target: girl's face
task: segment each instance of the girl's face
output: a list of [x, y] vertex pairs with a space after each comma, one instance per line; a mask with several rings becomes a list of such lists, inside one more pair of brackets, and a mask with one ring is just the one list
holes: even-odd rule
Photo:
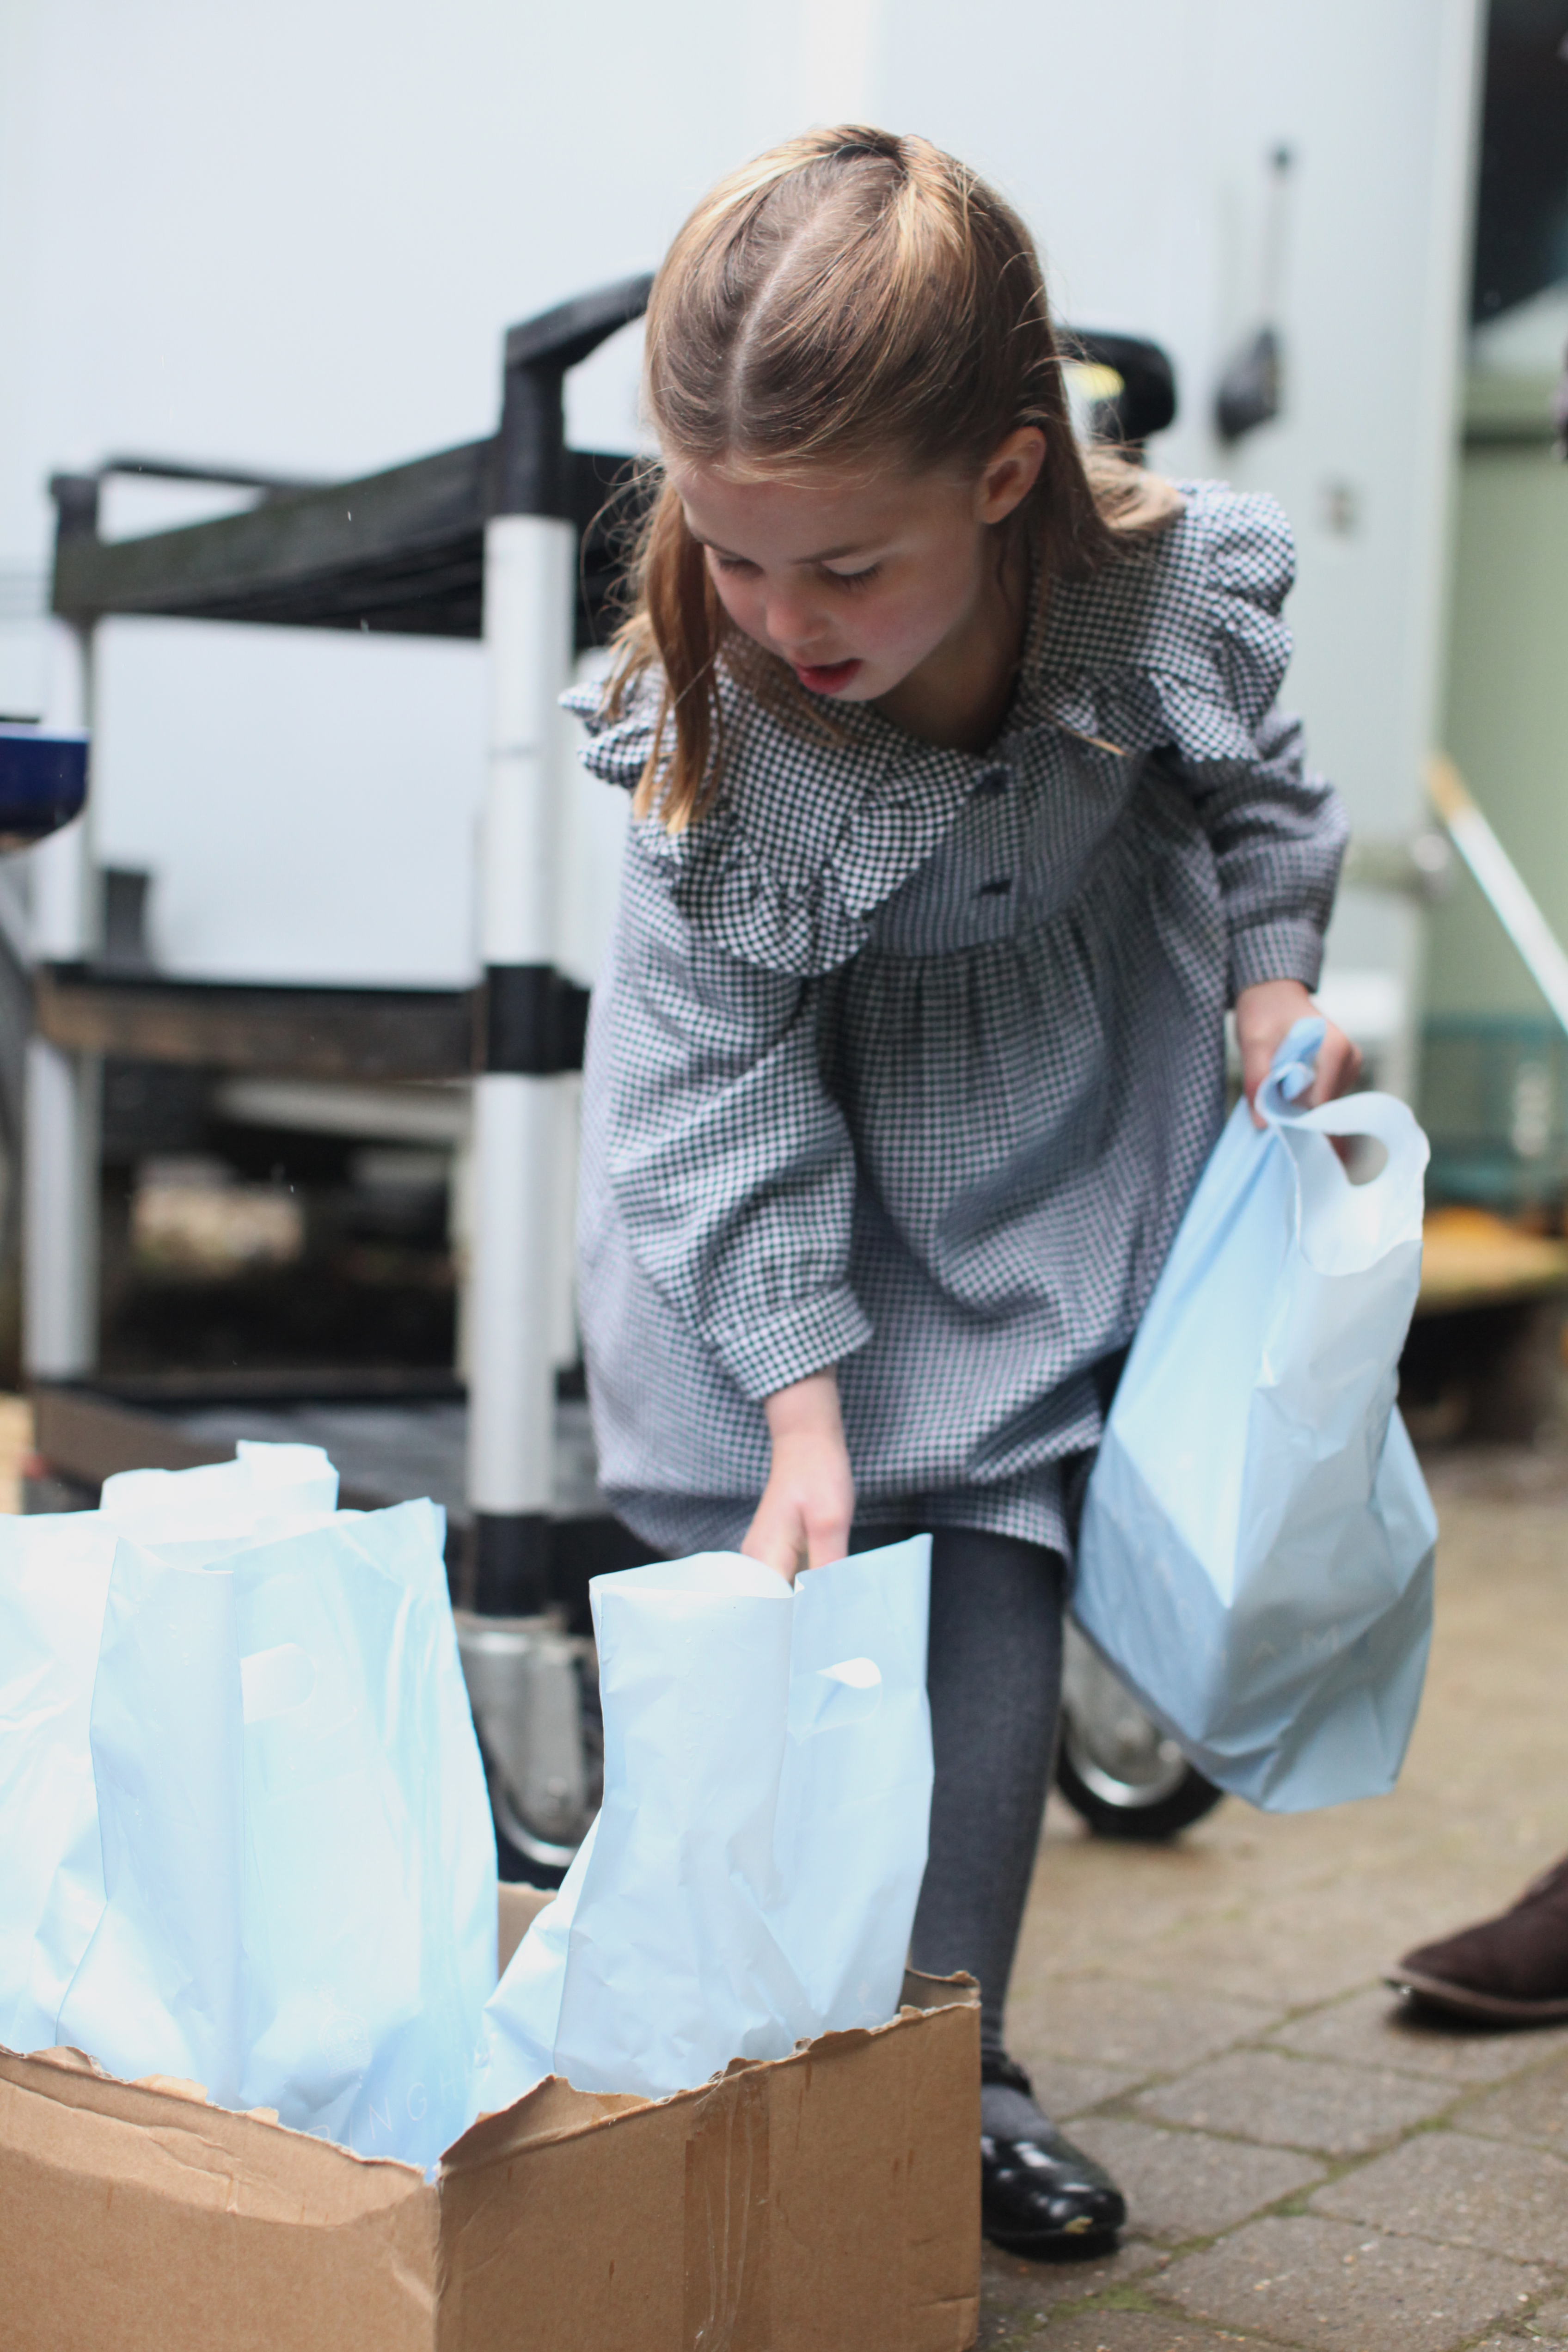
[[1000, 631], [1012, 630], [1005, 656], [1016, 660], [1016, 624], [999, 578], [994, 527], [1025, 499], [1039, 470], [1045, 446], [1039, 432], [1023, 427], [1002, 444], [977, 478], [940, 473], [866, 475], [837, 469], [742, 478], [715, 464], [672, 463], [668, 471], [726, 612], [738, 628], [791, 666], [807, 690], [847, 701], [919, 705], [972, 693], [980, 670], [994, 667]]

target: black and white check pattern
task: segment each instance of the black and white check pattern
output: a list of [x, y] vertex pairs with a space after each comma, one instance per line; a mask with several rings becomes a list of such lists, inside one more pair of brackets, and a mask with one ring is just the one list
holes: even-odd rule
[[[1090, 583], [1057, 586], [1032, 630], [1011, 719], [979, 757], [916, 743], [865, 706], [834, 709], [831, 730], [724, 677], [724, 784], [716, 807], [678, 837], [650, 820], [631, 828], [617, 929], [594, 1003], [585, 1071], [579, 1293], [603, 1487], [648, 1540], [682, 1550], [738, 1542], [769, 1466], [763, 1397], [837, 1362], [861, 1511], [868, 1517], [977, 1526], [1067, 1549], [1065, 1486], [1101, 1431], [1092, 1366], [1130, 1339], [1219, 1124], [1223, 1095], [1222, 1013], [1239, 987], [1273, 977], [1315, 983], [1346, 827], [1332, 788], [1304, 772], [1300, 729], [1274, 707], [1290, 647], [1280, 608], [1293, 574], [1289, 530], [1273, 502], [1199, 483], [1171, 530]], [[654, 690], [605, 727], [591, 691], [573, 698], [593, 730], [586, 762], [605, 780], [633, 787], [648, 755]]]

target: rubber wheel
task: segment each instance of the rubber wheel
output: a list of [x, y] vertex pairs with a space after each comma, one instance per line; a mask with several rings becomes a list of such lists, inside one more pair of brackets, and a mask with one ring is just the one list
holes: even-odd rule
[[1221, 1801], [1224, 1792], [1184, 1760], [1180, 1772], [1153, 1789], [1119, 1782], [1108, 1788], [1111, 1776], [1080, 1756], [1092, 1776], [1092, 1785], [1076, 1761], [1071, 1720], [1065, 1722], [1056, 1770], [1057, 1787], [1094, 1834], [1124, 1842], [1165, 1843], [1207, 1815]]
[[[485, 1770], [497, 1847], [498, 1874], [502, 1883], [525, 1884], [543, 1891], [560, 1887], [575, 1850], [537, 1834], [515, 1810], [504, 1776], [480, 1739], [479, 1745]], [[596, 1689], [584, 1701], [583, 1722], [584, 1746], [595, 1801], [603, 1773], [603, 1732]]]
[[502, 1883], [526, 1885], [544, 1891], [559, 1888], [565, 1874], [566, 1864], [542, 1860], [535, 1853], [523, 1850], [512, 1833], [516, 1818], [496, 1775], [489, 1776], [489, 1790], [497, 1851], [498, 1876]]

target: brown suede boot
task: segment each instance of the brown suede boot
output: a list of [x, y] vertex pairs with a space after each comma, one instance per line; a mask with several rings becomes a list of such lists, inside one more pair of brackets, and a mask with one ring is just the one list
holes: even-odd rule
[[1530, 2025], [1568, 2021], [1568, 1860], [1567, 1856], [1532, 1881], [1514, 1905], [1499, 1916], [1409, 1952], [1384, 1981], [1417, 2003], [1491, 2025]]

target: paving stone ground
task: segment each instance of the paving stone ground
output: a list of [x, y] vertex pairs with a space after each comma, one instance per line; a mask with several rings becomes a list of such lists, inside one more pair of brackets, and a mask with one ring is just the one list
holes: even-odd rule
[[1436, 1627], [1426, 1697], [1400, 1787], [1393, 1796], [1312, 1816], [1266, 1817], [1231, 1801], [1171, 1849], [1130, 1849], [1094, 1841], [1052, 1804], [1015, 1984], [1011, 2040], [1051, 2109], [1123, 2184], [1132, 2218], [1121, 2252], [1095, 2263], [1042, 2266], [986, 2252], [982, 2352], [1210, 2352], [1236, 2344], [1313, 2352], [1517, 2352], [1528, 2343], [1568, 2347], [1568, 2028], [1524, 2034], [1471, 2033], [1414, 2021], [1379, 1983], [1382, 1970], [1411, 1945], [1500, 1907], [1568, 1845], [1568, 1458], [1497, 1451], [1457, 1454], [1427, 1465], [1441, 1524]]

